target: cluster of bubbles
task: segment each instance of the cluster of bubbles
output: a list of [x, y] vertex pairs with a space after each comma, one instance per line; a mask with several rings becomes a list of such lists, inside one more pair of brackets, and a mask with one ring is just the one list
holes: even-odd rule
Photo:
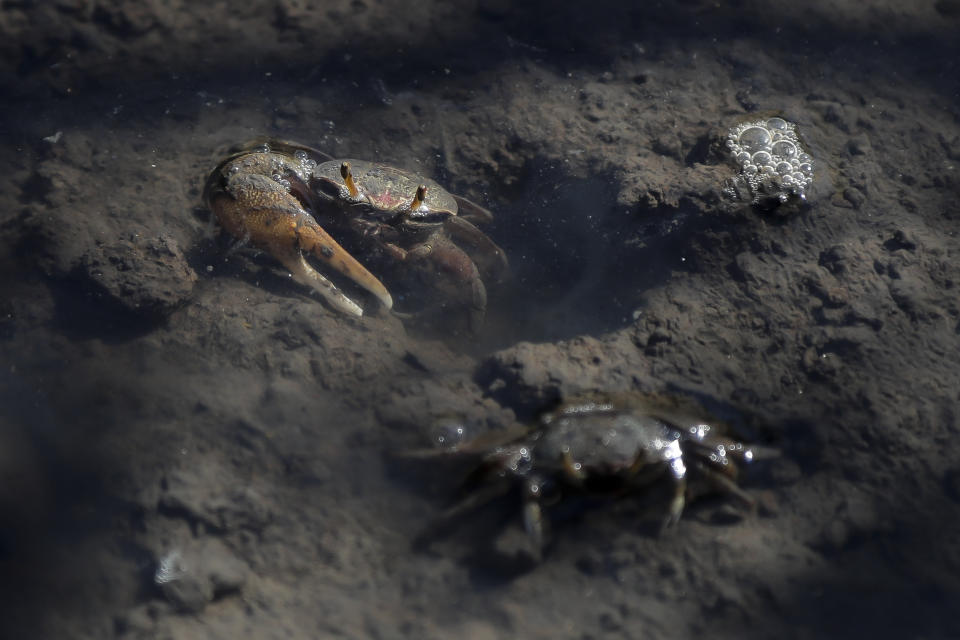
[[308, 153], [302, 150], [298, 150], [294, 152], [294, 156], [298, 163], [299, 163], [304, 174], [311, 175], [317, 166], [317, 162], [310, 157]]
[[160, 560], [154, 576], [154, 580], [155, 584], [162, 586], [162, 585], [181, 579], [187, 572], [181, 553], [176, 550], [172, 550], [163, 556]]
[[[735, 199], [749, 199], [753, 205], [771, 201], [785, 203], [793, 196], [805, 201], [805, 191], [813, 182], [813, 162], [811, 157], [803, 148], [796, 132], [796, 125], [779, 117], [743, 122], [730, 130], [725, 143], [741, 171], [724, 189], [724, 193]], [[742, 193], [745, 185], [748, 194]]]
[[[272, 179], [290, 192], [292, 186], [287, 176], [291, 174], [296, 176], [302, 182], [308, 182], [317, 165], [316, 161], [309, 157], [308, 153], [302, 150], [298, 150], [293, 153], [294, 163], [280, 155], [275, 156], [271, 161]], [[265, 142], [253, 148], [251, 153], [268, 154], [273, 153], [273, 149]], [[230, 170], [234, 172], [239, 171], [239, 166], [234, 165]]]

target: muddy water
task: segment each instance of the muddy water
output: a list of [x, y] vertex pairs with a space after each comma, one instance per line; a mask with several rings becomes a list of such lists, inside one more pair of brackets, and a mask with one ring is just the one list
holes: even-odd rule
[[[281, 2], [246, 7], [118, 1], [8, 6], [1, 13], [5, 106], [0, 228], [0, 581], [3, 637], [68, 638], [397, 638], [956, 637], [960, 630], [950, 608], [960, 590], [960, 470], [956, 455], [960, 315], [956, 293], [960, 143], [955, 2], [912, 7], [895, 2], [740, 3], [732, 9], [701, 1], [648, 8], [546, 2], [518, 10], [501, 3]], [[487, 324], [477, 336], [457, 335], [382, 313], [345, 319], [291, 281], [269, 256], [231, 250], [199, 200], [203, 181], [229, 147], [262, 134], [298, 140], [336, 156], [375, 159], [422, 173], [494, 211], [487, 233], [508, 252], [513, 277], [491, 290]], [[744, 481], [761, 506], [755, 515], [732, 514], [720, 500], [694, 505], [668, 536], [656, 537], [645, 498], [556, 509], [551, 544], [541, 566], [525, 565], [514, 504], [498, 501], [425, 550], [411, 546], [464, 473], [455, 464], [399, 462], [391, 453], [428, 445], [451, 420], [475, 435], [530, 419], [563, 397], [594, 390], [680, 391], [750, 425], [754, 436], [782, 453]], [[750, 115], [769, 111], [791, 120], [814, 157], [816, 176], [806, 204], [771, 213], [725, 203], [720, 190], [736, 169], [720, 152], [726, 129]]]

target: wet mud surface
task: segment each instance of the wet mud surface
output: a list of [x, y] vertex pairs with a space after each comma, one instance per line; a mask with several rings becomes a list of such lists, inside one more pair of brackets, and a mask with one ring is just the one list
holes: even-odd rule
[[[683, 638], [948, 638], [960, 635], [954, 608], [960, 589], [960, 462], [958, 456], [960, 93], [956, 2], [782, 3], [693, 1], [629, 9], [618, 3], [534, 3], [522, 9], [494, 0], [409, 5], [397, 2], [148, 3], [117, 1], [2, 4], [4, 108], [0, 222], [0, 636], [39, 638]], [[493, 210], [497, 218], [486, 230], [509, 255], [513, 278], [490, 293], [487, 323], [478, 336], [453, 335], [379, 312], [355, 320], [333, 313], [263, 254], [230, 250], [200, 200], [205, 177], [231, 146], [262, 134], [297, 140], [338, 156], [384, 161], [422, 173]], [[665, 537], [649, 526], [643, 499], [561, 512], [544, 563], [523, 568], [517, 513], [497, 503], [425, 551], [411, 546], [463, 474], [448, 464], [398, 462], [390, 453], [427, 446], [451, 420], [475, 435], [531, 419], [565, 397], [596, 390], [674, 391], [693, 395], [724, 416], [743, 416], [757, 439], [783, 452], [744, 481], [762, 508], [739, 517], [712, 500], [693, 506]], [[722, 181], [737, 170], [717, 149], [730, 125], [768, 111], [795, 122], [817, 165], [808, 204], [770, 214], [723, 202]]]

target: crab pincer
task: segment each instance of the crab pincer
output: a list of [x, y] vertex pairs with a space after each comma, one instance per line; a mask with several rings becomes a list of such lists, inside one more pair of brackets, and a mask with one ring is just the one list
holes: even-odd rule
[[306, 256], [311, 256], [375, 296], [386, 309], [392, 308], [393, 301], [385, 286], [323, 229], [294, 194], [304, 190], [302, 183], [296, 188], [289, 183], [299, 179], [294, 172], [278, 180], [273, 177], [276, 170], [283, 167], [285, 160], [266, 153], [241, 155], [227, 160], [211, 175], [204, 198], [225, 230], [234, 236], [268, 252], [285, 266], [298, 282], [314, 289], [334, 308], [349, 315], [360, 316], [364, 313], [361, 307], [307, 261]]

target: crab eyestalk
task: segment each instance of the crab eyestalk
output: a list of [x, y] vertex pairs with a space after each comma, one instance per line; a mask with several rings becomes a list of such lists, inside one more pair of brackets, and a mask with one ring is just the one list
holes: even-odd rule
[[420, 184], [411, 203], [409, 209], [411, 212], [419, 210], [425, 201], [427, 189], [426, 185]]
[[341, 175], [347, 187], [349, 193], [352, 198], [357, 198], [359, 195], [359, 191], [353, 178], [349, 162], [344, 161], [341, 165], [340, 170]]
[[412, 213], [417, 211], [423, 206], [426, 196], [427, 187], [422, 184], [416, 190], [413, 200], [406, 208], [401, 208], [390, 221], [391, 224], [401, 224], [409, 220]]

